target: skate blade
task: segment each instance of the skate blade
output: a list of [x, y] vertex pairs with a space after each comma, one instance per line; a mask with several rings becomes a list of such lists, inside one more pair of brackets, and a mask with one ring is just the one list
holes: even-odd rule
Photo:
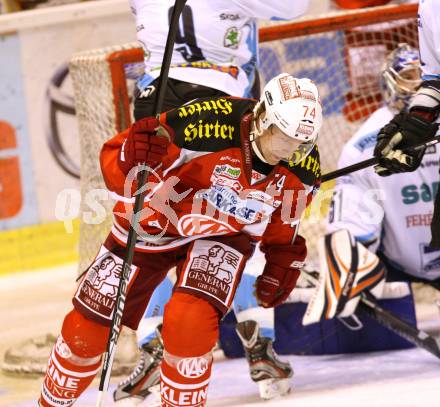
[[284, 396], [289, 393], [291, 389], [289, 379], [266, 379], [258, 382], [259, 387], [260, 397], [265, 400], [274, 399], [272, 398]]

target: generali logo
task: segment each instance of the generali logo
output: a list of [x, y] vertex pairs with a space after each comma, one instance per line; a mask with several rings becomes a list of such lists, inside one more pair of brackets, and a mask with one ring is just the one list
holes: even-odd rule
[[207, 360], [203, 357], [195, 357], [191, 358], [187, 358], [180, 360], [177, 364], [177, 368], [179, 373], [183, 376], [187, 378], [198, 378], [202, 376], [208, 369], [209, 365]]

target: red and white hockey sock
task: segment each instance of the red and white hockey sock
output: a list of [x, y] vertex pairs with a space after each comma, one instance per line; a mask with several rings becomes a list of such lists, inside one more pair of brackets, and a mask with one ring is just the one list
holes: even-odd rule
[[161, 391], [161, 407], [178, 407], [182, 406], [189, 407], [201, 407], [205, 406], [210, 378], [211, 373], [212, 359], [211, 353], [200, 357], [196, 357], [180, 358], [165, 353], [161, 365], [160, 387]]
[[82, 392], [87, 388], [94, 378], [99, 370], [101, 362], [101, 357], [83, 358], [74, 355], [61, 336], [59, 336], [50, 356], [47, 369], [43, 383], [39, 402], [41, 407], [57, 407], [61, 406], [65, 407], [73, 405]]

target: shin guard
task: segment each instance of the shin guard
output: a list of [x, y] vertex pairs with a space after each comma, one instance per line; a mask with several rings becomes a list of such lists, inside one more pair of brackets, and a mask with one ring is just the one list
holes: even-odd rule
[[51, 353], [43, 383], [39, 402], [42, 407], [64, 406], [72, 406], [79, 396], [90, 384], [99, 370], [101, 361], [101, 357], [83, 358], [77, 356], [72, 353], [69, 347], [60, 335]]

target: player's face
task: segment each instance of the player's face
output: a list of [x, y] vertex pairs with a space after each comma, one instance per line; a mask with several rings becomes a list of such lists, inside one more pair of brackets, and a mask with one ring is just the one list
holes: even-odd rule
[[301, 143], [301, 142], [288, 136], [277, 127], [273, 125], [269, 127], [269, 129], [264, 131], [262, 135], [257, 140], [261, 152], [268, 163], [274, 166], [282, 160], [289, 161]]
[[402, 71], [396, 76], [396, 82], [399, 87], [405, 92], [411, 93], [415, 93], [420, 84], [421, 80], [421, 69], [417, 66], [415, 66]]

